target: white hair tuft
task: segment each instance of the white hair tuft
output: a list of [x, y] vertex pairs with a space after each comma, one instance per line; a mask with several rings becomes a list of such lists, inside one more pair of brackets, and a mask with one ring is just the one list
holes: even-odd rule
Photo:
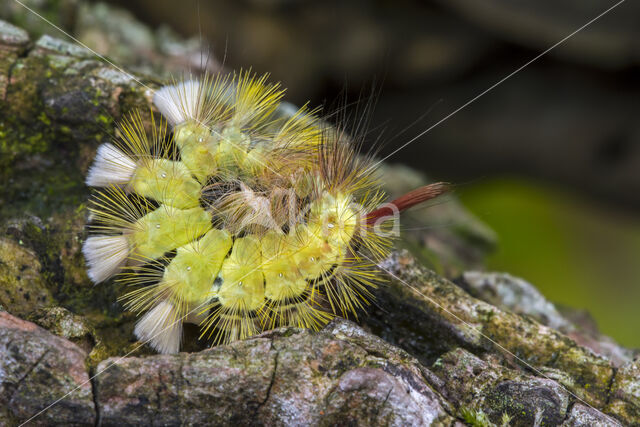
[[160, 353], [165, 354], [177, 353], [179, 351], [182, 332], [182, 321], [177, 314], [174, 305], [166, 301], [162, 301], [152, 309], [145, 314], [137, 323], [135, 327], [135, 334], [140, 341], [146, 342], [153, 348]]
[[110, 236], [104, 236], [91, 236], [85, 242], [82, 250], [88, 265], [88, 275], [94, 283], [99, 283], [109, 278], [117, 273], [128, 257], [130, 248], [127, 239], [124, 235]]
[[104, 187], [112, 185], [123, 185], [128, 183], [133, 175], [137, 166], [134, 160], [129, 157], [111, 143], [105, 143], [98, 148], [94, 163], [89, 170], [86, 181], [86, 185], [97, 187]]
[[153, 102], [162, 114], [172, 126], [176, 126], [188, 120], [197, 120], [200, 108], [202, 94], [201, 93], [201, 83], [197, 80], [190, 80], [178, 84], [163, 87], [156, 91], [153, 98]]

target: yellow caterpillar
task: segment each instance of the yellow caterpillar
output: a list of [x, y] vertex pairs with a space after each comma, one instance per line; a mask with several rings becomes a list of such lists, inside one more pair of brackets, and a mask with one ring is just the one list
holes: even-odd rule
[[115, 276], [132, 287], [122, 298], [128, 308], [142, 315], [135, 328], [136, 335], [161, 353], [179, 352], [183, 322], [197, 323], [216, 343], [242, 339], [266, 329], [287, 325], [318, 329], [336, 315], [346, 316], [366, 306], [379, 279], [375, 264], [389, 253], [392, 241], [385, 229], [389, 218], [400, 210], [443, 193], [443, 185], [429, 185], [381, 207], [384, 197], [374, 177], [375, 169], [371, 160], [358, 154], [344, 133], [322, 124], [313, 112], [303, 108], [285, 118], [277, 109], [284, 90], [243, 71], [231, 77], [208, 76], [163, 87], [154, 94], [154, 103], [165, 119], [146, 129], [138, 112], [129, 116], [119, 126], [119, 140], [100, 146], [87, 178], [87, 185], [102, 188], [96, 192], [91, 208], [90, 234], [83, 246], [89, 276], [96, 284]]

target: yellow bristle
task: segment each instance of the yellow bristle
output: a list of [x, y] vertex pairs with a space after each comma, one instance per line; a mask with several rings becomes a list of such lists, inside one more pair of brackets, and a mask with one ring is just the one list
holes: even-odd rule
[[126, 152], [131, 154], [138, 162], [142, 163], [153, 160], [157, 157], [164, 158], [175, 158], [176, 154], [175, 149], [170, 149], [171, 145], [166, 143], [167, 135], [167, 124], [165, 120], [161, 120], [157, 124], [154, 115], [150, 114], [151, 125], [150, 126], [151, 135], [149, 135], [146, 129], [141, 115], [139, 111], [134, 111], [127, 115], [118, 125], [117, 131], [121, 135], [117, 139], [115, 143]]
[[306, 289], [300, 294], [294, 297], [275, 299], [267, 298], [266, 303], [260, 311], [261, 323], [265, 329], [272, 329], [277, 327], [288, 326], [318, 330], [328, 323], [334, 316], [334, 314], [327, 312], [323, 305], [325, 298], [319, 290], [308, 284]]
[[250, 70], [246, 71], [241, 71], [234, 76], [233, 82], [235, 86], [230, 104], [233, 109], [232, 117], [229, 126], [242, 129], [250, 126], [254, 132], [263, 130], [268, 123], [269, 117], [276, 109], [280, 100], [284, 94], [284, 90], [280, 89], [279, 84], [267, 84], [268, 73], [258, 78]]
[[322, 135], [321, 124], [316, 116], [318, 109], [309, 111], [306, 106], [303, 106], [284, 122], [274, 134], [272, 138], [275, 146], [291, 147], [303, 149], [314, 149], [322, 142]]

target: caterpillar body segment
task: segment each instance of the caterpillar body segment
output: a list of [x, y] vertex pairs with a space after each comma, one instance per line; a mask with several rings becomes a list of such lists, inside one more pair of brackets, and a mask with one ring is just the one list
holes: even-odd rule
[[267, 75], [256, 79], [249, 71], [237, 73], [231, 78], [219, 76], [206, 76], [199, 80], [191, 80], [162, 88], [154, 96], [154, 103], [174, 128], [174, 136], [184, 162], [201, 182], [208, 176], [216, 175], [228, 179], [240, 177], [251, 181], [266, 171], [278, 171], [285, 165], [292, 165], [291, 155], [298, 157], [293, 163], [297, 165], [303, 164], [299, 154], [317, 146], [320, 140], [317, 119], [305, 106], [286, 119], [277, 118], [274, 113], [284, 92], [277, 84], [266, 84]]
[[192, 176], [191, 172], [183, 162], [174, 161], [165, 159], [155, 159], [140, 167], [138, 167], [129, 183], [130, 190], [138, 194], [177, 208], [193, 208], [199, 206], [200, 192], [202, 187], [196, 179]]
[[327, 191], [323, 196], [310, 205], [310, 209], [308, 225], [312, 233], [326, 242], [333, 248], [339, 248], [344, 250], [351, 242], [358, 227], [358, 212], [351, 207], [352, 202], [351, 197], [343, 193], [339, 193], [335, 195]]
[[[167, 122], [151, 120], [151, 129], [145, 128], [139, 112], [126, 117], [119, 126], [119, 139], [100, 146], [86, 184], [103, 188], [97, 191], [90, 209], [90, 234], [83, 247], [90, 279], [97, 283], [114, 276], [131, 289], [121, 298], [127, 308], [141, 315], [134, 334], [161, 353], [172, 353], [180, 350], [183, 322], [198, 323], [204, 336], [219, 344], [246, 338], [266, 329], [289, 326], [319, 329], [337, 315], [355, 315], [373, 299], [372, 291], [381, 280], [374, 264], [386, 256], [392, 245], [387, 210], [379, 208], [385, 198], [378, 185], [370, 159], [361, 156], [343, 133], [322, 123], [306, 106], [283, 116], [279, 103], [284, 91], [279, 86], [245, 71], [229, 77], [208, 75], [160, 88], [154, 95], [154, 103]], [[402, 200], [402, 209], [429, 198], [426, 189]]]
[[260, 244], [257, 238], [253, 236], [236, 238], [231, 254], [224, 262], [219, 276], [222, 282], [216, 296], [222, 306], [240, 310], [254, 311], [261, 307], [264, 300], [264, 278], [261, 267], [261, 257]]
[[167, 205], [160, 205], [155, 209], [149, 204], [140, 204], [130, 199], [122, 189], [113, 186], [106, 191], [98, 192], [90, 208], [93, 220], [91, 227], [95, 234], [89, 237], [85, 243], [83, 251], [89, 266], [89, 275], [96, 283], [107, 279], [120, 271], [120, 268], [126, 264], [137, 264], [156, 259], [206, 233], [211, 227], [211, 214], [199, 206], [194, 208], [182, 209]]
[[[215, 292], [212, 288], [213, 280], [221, 270], [222, 264], [230, 250], [232, 245], [232, 237], [224, 230], [212, 229], [198, 240], [178, 248], [175, 255], [166, 266], [162, 275], [157, 271], [150, 271], [151, 275], [156, 274], [156, 284], [141, 287], [123, 297], [128, 307], [134, 311], [143, 312], [147, 310], [160, 300], [162, 305], [157, 305], [145, 314], [139, 324], [145, 322], [153, 323], [154, 311], [164, 316], [170, 305], [174, 323], [168, 334], [181, 333], [183, 321], [200, 323], [205, 318], [199, 315], [200, 307], [208, 302]], [[164, 334], [158, 340], [140, 332], [155, 329], [148, 327], [140, 326], [136, 333], [140, 339], [150, 339], [153, 344], [158, 341], [163, 342], [168, 339]], [[138, 269], [124, 276], [122, 280], [134, 286], [143, 274]], [[165, 348], [165, 344], [157, 344], [161, 348]]]
[[211, 215], [201, 207], [181, 209], [166, 205], [162, 205], [138, 220], [135, 229], [130, 236], [134, 256], [141, 259], [157, 259], [165, 253], [177, 248], [199, 237], [211, 229]]
[[300, 272], [305, 280], [311, 281], [315, 281], [327, 274], [340, 260], [343, 254], [343, 249], [339, 247], [334, 247], [324, 240], [321, 235], [315, 232], [315, 227], [313, 228], [303, 225], [298, 225], [291, 236], [291, 244], [293, 248], [293, 253], [291, 258], [292, 262]]
[[308, 283], [296, 264], [291, 263], [295, 252], [295, 247], [288, 241], [289, 237], [280, 231], [270, 230], [261, 238], [261, 250], [262, 258], [261, 265], [265, 280], [265, 297], [272, 301], [280, 301], [298, 298], [307, 290]]
[[188, 244], [177, 249], [177, 254], [166, 267], [160, 285], [171, 290], [172, 298], [188, 304], [197, 305], [205, 302], [213, 296], [212, 288], [213, 284], [212, 278], [217, 277], [232, 246], [232, 239], [228, 232], [218, 229], [212, 229], [199, 240]]
[[129, 192], [134, 192], [145, 197], [180, 208], [194, 207], [199, 205], [201, 186], [183, 162], [159, 158], [146, 161], [139, 164], [121, 151], [112, 144], [107, 143], [99, 147], [98, 152], [102, 159], [97, 160], [89, 173], [87, 184], [97, 187], [119, 186]]
[[132, 114], [119, 125], [120, 138], [113, 143], [105, 143], [99, 147], [94, 164], [89, 171], [86, 184], [96, 187], [106, 187], [117, 186], [128, 192], [134, 193], [153, 200], [180, 208], [191, 208], [199, 205], [201, 186], [184, 162], [173, 160], [178, 154], [171, 148], [172, 140], [166, 140], [166, 122], [162, 121], [157, 127], [153, 122], [153, 135], [148, 139], [140, 114]]
[[208, 176], [212, 176], [218, 174], [218, 157], [217, 153], [220, 141], [217, 137], [213, 136], [208, 128], [193, 121], [189, 121], [174, 128], [174, 136], [177, 146], [180, 151], [181, 159], [195, 178], [201, 183], [205, 182]]
[[262, 268], [265, 280], [265, 303], [261, 311], [263, 319], [263, 326], [270, 329], [282, 325], [292, 325], [297, 327], [317, 329], [328, 322], [333, 316], [321, 306], [324, 298], [318, 286], [307, 278], [295, 259], [300, 247], [294, 240], [294, 236], [285, 234], [280, 231], [271, 230], [265, 234], [261, 240]]

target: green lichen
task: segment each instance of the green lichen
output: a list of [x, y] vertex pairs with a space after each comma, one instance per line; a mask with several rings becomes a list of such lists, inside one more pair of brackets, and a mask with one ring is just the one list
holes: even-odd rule
[[41, 265], [36, 256], [32, 251], [9, 239], [0, 238], [0, 304], [13, 314], [19, 316], [25, 316], [40, 307], [45, 307], [53, 304], [53, 298], [45, 282], [41, 277]]
[[534, 417], [533, 409], [527, 407], [519, 400], [519, 396], [513, 396], [503, 393], [499, 393], [494, 390], [487, 396], [486, 404], [492, 411], [492, 413], [501, 413], [508, 416], [510, 413], [513, 417], [517, 416], [518, 418], [527, 420]]
[[472, 427], [494, 427], [495, 425], [491, 422], [486, 414], [481, 410], [477, 410], [467, 407], [461, 407], [459, 411], [461, 417], [465, 422], [468, 425]]
[[51, 125], [51, 121], [44, 112], [41, 112], [38, 118], [39, 118], [40, 121], [46, 125], [49, 126]]
[[468, 407], [461, 407], [459, 411], [460, 416], [464, 421], [468, 425], [474, 427], [506, 427], [510, 426], [513, 418], [506, 413], [503, 413], [500, 419], [500, 424], [495, 424], [490, 420], [488, 416], [484, 411], [480, 410], [476, 410], [472, 408]]
[[563, 335], [540, 325], [529, 319], [520, 317], [510, 313], [500, 313], [496, 311], [496, 315], [484, 319], [483, 326], [483, 333], [509, 350], [530, 365], [540, 367], [547, 366], [550, 370], [562, 372], [559, 381], [582, 399], [597, 407], [601, 407], [606, 403], [608, 392], [608, 386], [614, 373], [610, 362], [577, 345], [574, 341]]
[[9, 231], [13, 236], [15, 241], [22, 241], [24, 246], [32, 251], [41, 267], [39, 277], [46, 285], [47, 289], [59, 304], [75, 313], [97, 312], [106, 315], [110, 313], [119, 313], [121, 310], [117, 302], [117, 296], [121, 290], [118, 284], [110, 283], [94, 287], [86, 275], [84, 259], [81, 253], [81, 248], [85, 216], [85, 210], [81, 208], [58, 213], [53, 216], [46, 225], [38, 224], [35, 218], [20, 220], [9, 227]]
[[109, 116], [103, 114], [99, 114], [97, 117], [97, 121], [105, 125], [111, 125], [113, 122], [113, 118]]

